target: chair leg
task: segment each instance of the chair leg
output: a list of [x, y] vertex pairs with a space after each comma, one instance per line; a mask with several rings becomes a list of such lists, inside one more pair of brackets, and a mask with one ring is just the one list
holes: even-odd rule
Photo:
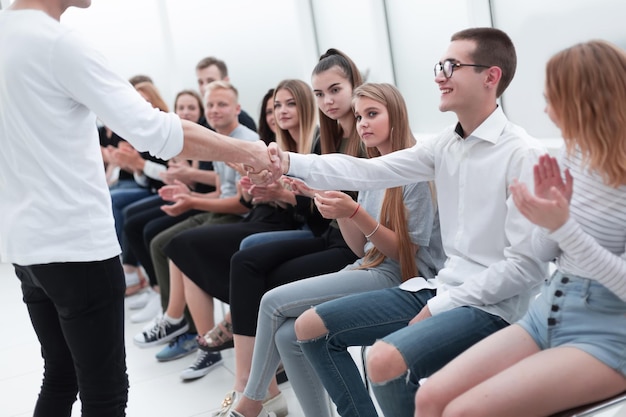
[[369, 394], [370, 390], [370, 387], [368, 378], [367, 374], [366, 363], [366, 352], [367, 346], [362, 346], [361, 349], [361, 356], [363, 371], [363, 375], [365, 387]]

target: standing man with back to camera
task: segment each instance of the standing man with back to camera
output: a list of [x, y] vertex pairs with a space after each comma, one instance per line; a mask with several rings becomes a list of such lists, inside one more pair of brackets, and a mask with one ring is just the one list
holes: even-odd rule
[[80, 394], [83, 416], [125, 416], [128, 388], [124, 344], [124, 279], [99, 144], [96, 126], [96, 116], [124, 137], [130, 138], [134, 147], [165, 159], [175, 157], [239, 162], [253, 172], [270, 166], [263, 142], [244, 142], [223, 136], [171, 114], [155, 110], [122, 78], [111, 72], [102, 56], [85, 43], [79, 35], [58, 23], [62, 14], [69, 6], [90, 7], [90, 0], [15, 0], [8, 10], [0, 12], [0, 145], [3, 150], [0, 156], [0, 261], [12, 263], [22, 284], [23, 297], [40, 344], [44, 363], [44, 378], [33, 416], [70, 416], [76, 393]]

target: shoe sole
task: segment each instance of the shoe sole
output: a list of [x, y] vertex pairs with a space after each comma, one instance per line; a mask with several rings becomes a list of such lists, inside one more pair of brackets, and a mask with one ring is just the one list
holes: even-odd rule
[[219, 352], [227, 349], [234, 348], [234, 341], [232, 340], [230, 341], [229, 341], [214, 347], [204, 346], [206, 345], [200, 345], [199, 348], [200, 349], [204, 351], [211, 352]]
[[216, 362], [207, 368], [204, 369], [200, 371], [195, 371], [195, 373], [191, 373], [186, 376], [180, 375], [181, 380], [184, 381], [193, 381], [201, 378], [212, 372], [212, 371], [218, 367], [224, 366], [224, 362], [222, 358], [217, 362]]
[[187, 332], [189, 328], [188, 325], [181, 328], [167, 336], [161, 339], [151, 342], [140, 342], [133, 338], [133, 341], [136, 346], [143, 348], [145, 348], [162, 344], [168, 343], [175, 338]]
[[198, 348], [192, 350], [184, 352], [174, 356], [164, 357], [159, 357], [155, 355], [156, 358], [158, 362], [166, 362], [182, 358], [196, 352]]

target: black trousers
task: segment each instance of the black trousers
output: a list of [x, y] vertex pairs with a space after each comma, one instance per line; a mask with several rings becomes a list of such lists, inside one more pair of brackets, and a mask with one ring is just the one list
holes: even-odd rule
[[40, 343], [44, 366], [43, 381], [34, 412], [34, 417], [53, 416], [70, 416], [72, 406], [79, 392], [82, 405], [82, 416], [125, 416], [128, 391], [128, 378], [126, 372], [124, 338], [124, 303], [125, 281], [119, 258], [115, 257], [109, 260], [88, 262], [59, 263], [25, 266], [14, 265], [16, 274], [21, 281], [23, 300], [27, 306], [31, 321]]
[[239, 251], [231, 258], [230, 279], [230, 304], [232, 321], [235, 335], [255, 336], [257, 320], [261, 299], [267, 291], [284, 284], [311, 277], [337, 271], [359, 259], [347, 245], [339, 229], [330, 227], [321, 237], [303, 239], [278, 241], [261, 244]]

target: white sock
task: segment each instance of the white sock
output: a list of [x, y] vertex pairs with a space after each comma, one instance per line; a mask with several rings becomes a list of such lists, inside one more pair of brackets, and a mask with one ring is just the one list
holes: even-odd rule
[[165, 320], [171, 324], [173, 324], [175, 325], [180, 323], [184, 318], [184, 316], [182, 316], [179, 318], [173, 318], [167, 314], [167, 311], [163, 316], [164, 320]]

